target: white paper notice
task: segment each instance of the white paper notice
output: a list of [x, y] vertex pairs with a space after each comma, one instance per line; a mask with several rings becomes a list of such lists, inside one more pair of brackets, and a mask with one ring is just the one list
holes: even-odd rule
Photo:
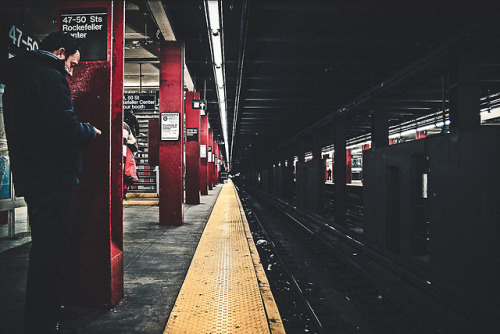
[[161, 140], [168, 140], [172, 141], [179, 140], [180, 128], [180, 113], [163, 113], [160, 115], [161, 119]]

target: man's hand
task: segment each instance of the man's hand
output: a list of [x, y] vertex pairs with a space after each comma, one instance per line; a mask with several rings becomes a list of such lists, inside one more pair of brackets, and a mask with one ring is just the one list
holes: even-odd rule
[[97, 135], [101, 135], [102, 133], [100, 130], [94, 127], [95, 132]]

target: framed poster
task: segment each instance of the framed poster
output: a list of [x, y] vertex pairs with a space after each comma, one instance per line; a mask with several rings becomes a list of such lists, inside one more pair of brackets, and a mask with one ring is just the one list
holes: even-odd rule
[[200, 158], [207, 158], [207, 146], [205, 145], [200, 145]]
[[161, 121], [160, 124], [161, 130], [160, 128], [161, 138], [162, 141], [174, 141], [179, 140], [180, 132], [180, 113], [162, 113], [160, 116]]

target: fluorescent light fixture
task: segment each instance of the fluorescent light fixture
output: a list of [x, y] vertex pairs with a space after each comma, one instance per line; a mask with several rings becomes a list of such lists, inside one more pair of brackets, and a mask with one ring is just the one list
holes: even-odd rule
[[213, 58], [213, 62], [214, 62], [216, 66], [222, 66], [223, 60], [222, 51], [221, 38], [220, 33], [217, 37], [213, 36], [212, 37]]
[[[223, 76], [223, 73], [222, 66], [218, 66], [220, 67], [216, 67], [215, 72], [217, 81], [220, 77], [222, 80]], [[223, 85], [223, 82], [217, 82], [218, 87]]]
[[416, 129], [410, 129], [412, 130], [408, 130], [401, 133], [401, 136], [413, 135], [416, 134]]
[[224, 86], [220, 86], [218, 87], [219, 101], [223, 101], [225, 100], [224, 95], [225, 95], [225, 91]]
[[388, 136], [390, 137], [388, 138], [392, 139], [401, 137], [400, 133], [396, 133]]
[[[354, 149], [358, 147], [362, 147], [361, 148], [365, 145], [371, 145], [372, 141], [370, 140], [368, 141], [362, 142], [360, 143], [347, 146], [346, 145], [346, 149]], [[334, 152], [333, 150], [332, 152]]]
[[489, 111], [481, 112], [480, 115], [481, 121], [484, 121], [495, 118], [500, 117], [500, 108], [494, 108]]
[[[223, 134], [224, 142], [229, 144], [228, 135], [228, 130], [227, 111], [225, 85], [224, 64], [223, 31], [223, 25], [222, 12], [220, 6], [221, 2], [218, 0], [205, 0], [204, 3], [208, 32], [212, 54], [212, 64], [215, 78], [220, 116], [221, 125]], [[225, 145], [226, 155], [226, 160], [230, 161], [228, 144]]]
[[432, 129], [436, 127], [436, 125], [435, 124], [431, 124], [426, 126], [425, 126], [415, 129], [418, 131], [423, 131]]
[[212, 34], [217, 33], [215, 32], [219, 33], [220, 29], [219, 16], [219, 8], [218, 1], [216, 0], [214, 1], [207, 1], [209, 25]]

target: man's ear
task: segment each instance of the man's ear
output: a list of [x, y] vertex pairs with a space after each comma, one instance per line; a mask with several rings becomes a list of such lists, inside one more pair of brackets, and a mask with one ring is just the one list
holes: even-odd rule
[[53, 53], [61, 59], [64, 60], [65, 58], [65, 49], [61, 47], [57, 50], [53, 52]]

